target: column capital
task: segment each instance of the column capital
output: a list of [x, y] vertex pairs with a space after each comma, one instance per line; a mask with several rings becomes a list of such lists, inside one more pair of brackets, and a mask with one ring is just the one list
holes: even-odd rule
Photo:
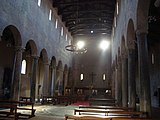
[[49, 67], [49, 63], [43, 63], [44, 65], [48, 65]]
[[116, 67], [116, 62], [114, 61], [111, 66], [112, 71], [115, 71]]
[[135, 49], [135, 44], [138, 42], [135, 40], [128, 40], [128, 49]]
[[121, 56], [119, 56], [117, 62], [118, 65], [122, 63], [122, 59]]
[[38, 61], [39, 57], [40, 56], [35, 55], [32, 55], [30, 56], [34, 59], [37, 59]]
[[148, 34], [148, 31], [146, 30], [140, 29], [136, 31], [136, 35]]
[[121, 59], [122, 61], [126, 59], [128, 57], [127, 54], [128, 56], [127, 52], [123, 52], [121, 55]]
[[22, 48], [22, 46], [16, 46], [14, 47], [16, 52], [22, 52], [26, 49]]
[[50, 65], [51, 70], [52, 69], [56, 69], [56, 65]]

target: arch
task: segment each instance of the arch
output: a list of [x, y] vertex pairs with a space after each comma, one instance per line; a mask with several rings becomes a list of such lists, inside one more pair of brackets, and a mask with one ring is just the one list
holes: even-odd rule
[[148, 28], [148, 14], [150, 2], [150, 0], [144, 0], [146, 1], [140, 0], [138, 1], [137, 10], [137, 24], [136, 28], [137, 26], [137, 31], [138, 33], [142, 33], [147, 32]]
[[40, 54], [40, 58], [42, 58], [43, 63], [49, 64], [47, 63], [49, 63], [48, 56], [46, 49], [43, 48]]
[[126, 53], [126, 47], [125, 40], [124, 36], [122, 36], [121, 45], [121, 55], [127, 54]]
[[38, 50], [37, 49], [36, 42], [35, 44], [34, 40], [29, 40], [26, 45], [26, 51], [29, 51], [29, 54], [33, 56], [37, 56], [38, 55], [37, 52]]
[[127, 48], [130, 49], [135, 49], [135, 39], [136, 41], [135, 34], [134, 23], [132, 19], [129, 19], [128, 25], [127, 28], [127, 38], [126, 36], [127, 40]]
[[118, 59], [121, 54], [121, 50], [119, 46], [118, 48], [118, 57], [117, 57]]
[[56, 66], [56, 59], [54, 55], [51, 60], [51, 66], [54, 67]]
[[66, 63], [64, 67], [64, 72], [68, 71], [68, 67]]
[[[22, 44], [21, 35], [19, 31], [15, 26], [11, 25], [7, 26], [3, 31], [2, 36], [2, 40], [4, 40], [10, 43], [12, 44], [10, 45], [17, 46], [22, 46]], [[14, 39], [11, 39], [12, 38]]]
[[60, 60], [59, 59], [57, 68], [60, 70], [62, 70], [63, 66], [62, 68], [63, 64], [62, 66], [62, 61]]

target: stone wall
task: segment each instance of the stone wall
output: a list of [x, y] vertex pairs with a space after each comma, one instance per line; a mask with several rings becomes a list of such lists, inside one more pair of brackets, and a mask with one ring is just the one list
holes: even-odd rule
[[[50, 61], [52, 56], [55, 56], [57, 61], [60, 60], [62, 61], [63, 65], [67, 64], [67, 65], [71, 66], [71, 54], [69, 53], [65, 50], [65, 46], [69, 44], [69, 40], [73, 39], [72, 38], [70, 34], [67, 30], [68, 29], [64, 28], [64, 36], [60, 36], [61, 27], [63, 26], [64, 27], [63, 23], [61, 22], [59, 16], [57, 16], [56, 11], [53, 9], [52, 4], [50, 0], [42, 0], [41, 2], [41, 6], [39, 7], [37, 3], [39, 1], [37, 0], [1, 0], [0, 15], [0, 34], [2, 35], [3, 30], [9, 25], [12, 25], [16, 27], [19, 31], [21, 35], [22, 41], [22, 47], [25, 47], [27, 42], [30, 40], [34, 40], [38, 49], [38, 54], [39, 56], [41, 51], [44, 47], [47, 51], [47, 54]], [[52, 17], [51, 22], [48, 18], [50, 9], [52, 10]], [[58, 27], [56, 30], [55, 26], [55, 22], [57, 18], [58, 20]], [[68, 34], [68, 39], [66, 42], [66, 37], [65, 39], [66, 34]]]
[[[141, 32], [147, 32], [148, 23], [146, 23], [145, 13], [150, 10], [147, 7], [149, 2], [148, 1], [148, 0], [144, 2], [145, 1], [131, 0], [118, 0], [121, 2], [119, 6], [119, 13], [117, 16], [115, 11], [116, 20], [114, 22], [116, 21], [116, 28], [113, 24], [113, 30], [112, 37], [113, 35], [112, 42], [112, 64], [115, 60], [116, 62], [116, 55], [118, 58], [118, 48], [120, 51], [120, 56], [121, 54], [121, 48], [122, 36], [124, 36], [125, 41], [125, 45], [128, 50], [127, 41], [127, 33], [128, 23], [130, 19], [133, 21], [134, 27], [135, 30], [133, 34], [135, 34]], [[151, 98], [152, 106], [156, 107], [160, 104], [159, 101], [160, 96], [156, 93], [157, 92], [160, 85], [159, 78], [159, 70], [160, 72], [159, 63], [160, 65], [159, 58], [159, 53], [158, 55], [159, 49], [156, 49], [160, 46], [159, 45], [157, 46], [152, 46], [149, 50], [150, 56], [149, 54], [150, 70], [150, 80]], [[153, 65], [151, 62], [151, 54], [154, 53], [155, 57], [155, 62]], [[137, 72], [136, 79], [138, 79], [138, 69], [137, 67], [136, 69]], [[138, 86], [137, 93], [139, 90], [139, 86], [137, 81], [137, 88]], [[138, 62], [138, 58], [137, 61], [135, 62]], [[136, 64], [138, 65], [138, 63]], [[157, 94], [157, 96], [155, 95]]]

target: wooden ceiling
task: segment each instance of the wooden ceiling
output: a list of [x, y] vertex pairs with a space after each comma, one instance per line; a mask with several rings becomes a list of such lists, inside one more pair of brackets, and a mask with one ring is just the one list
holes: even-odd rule
[[116, 0], [52, 0], [54, 9], [55, 8], [57, 8], [58, 12], [58, 15], [62, 16], [62, 20], [65, 24], [65, 26], [66, 26], [73, 37], [78, 36], [84, 36], [103, 35], [111, 36], [113, 22]]
[[149, 45], [153, 45], [159, 43], [160, 43], [160, 39], [159, 41], [160, 35], [160, 5], [156, 6], [155, 4], [155, 0], [151, 0], [150, 4], [149, 15], [148, 24], [149, 22], [148, 31], [148, 41]]

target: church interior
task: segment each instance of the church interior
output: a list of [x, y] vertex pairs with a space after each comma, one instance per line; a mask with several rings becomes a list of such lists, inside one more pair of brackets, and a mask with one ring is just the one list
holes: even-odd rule
[[[160, 113], [160, 39], [160, 0], [69, 0], [1, 0], [0, 5], [0, 120], [9, 119], [17, 120], [24, 116], [29, 117], [26, 119], [37, 120], [68, 120], [72, 119], [81, 120], [105, 120], [147, 120], [160, 119], [159, 113]], [[62, 113], [59, 119], [53, 115], [58, 114]], [[67, 110], [70, 111], [68, 116]], [[48, 114], [51, 117], [47, 118]]]

